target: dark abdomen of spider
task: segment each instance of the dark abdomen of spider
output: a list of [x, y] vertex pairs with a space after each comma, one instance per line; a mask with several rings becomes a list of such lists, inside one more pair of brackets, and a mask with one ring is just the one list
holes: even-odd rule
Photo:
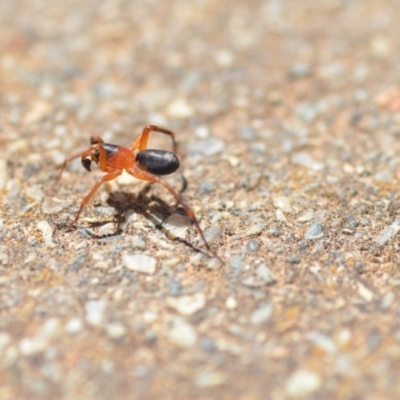
[[173, 153], [168, 151], [157, 149], [149, 149], [138, 152], [136, 156], [136, 163], [141, 167], [147, 171], [153, 174], [158, 175], [166, 175], [170, 174], [174, 172], [178, 169], [180, 164], [177, 156]]

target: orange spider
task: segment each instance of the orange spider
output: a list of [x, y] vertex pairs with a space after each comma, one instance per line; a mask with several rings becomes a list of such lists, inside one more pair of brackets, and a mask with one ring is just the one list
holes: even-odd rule
[[[208, 243], [193, 211], [172, 187], [171, 185], [159, 177], [161, 175], [167, 175], [173, 173], [178, 169], [180, 164], [178, 158], [175, 154], [177, 147], [174, 132], [154, 125], [146, 125], [141, 134], [128, 148], [104, 142], [100, 137], [94, 136], [90, 138], [90, 148], [71, 157], [66, 159], [62, 165], [56, 181], [55, 186], [60, 180], [63, 172], [68, 164], [73, 160], [80, 157], [83, 166], [86, 170], [91, 171], [91, 162], [97, 163], [101, 171], [106, 172], [95, 184], [91, 190], [83, 200], [77, 213], [67, 229], [72, 229], [73, 225], [77, 222], [83, 209], [91, 199], [102, 183], [113, 180], [121, 174], [124, 169], [131, 175], [137, 178], [145, 181], [158, 183], [164, 186], [184, 209], [186, 213], [198, 231], [208, 251], [214, 256], [221, 260], [217, 254], [213, 251]], [[170, 136], [173, 143], [173, 152], [157, 149], [146, 149], [150, 132], [159, 132]]]

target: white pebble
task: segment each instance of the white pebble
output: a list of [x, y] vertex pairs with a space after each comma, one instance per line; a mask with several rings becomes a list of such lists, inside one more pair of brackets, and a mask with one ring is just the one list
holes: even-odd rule
[[308, 333], [307, 338], [317, 347], [323, 350], [328, 354], [332, 354], [336, 353], [337, 349], [336, 345], [330, 337], [317, 331], [312, 331]]
[[278, 280], [274, 274], [267, 265], [263, 264], [260, 264], [256, 271], [256, 274], [260, 281], [261, 281], [265, 284], [269, 285], [274, 283]]
[[130, 270], [143, 273], [150, 274], [154, 274], [156, 270], [156, 259], [152, 257], [148, 256], [144, 254], [125, 254], [122, 259], [123, 265]]
[[358, 293], [365, 301], [369, 302], [373, 300], [374, 298], [375, 297], [373, 292], [362, 283], [359, 280], [357, 283], [357, 287]]
[[233, 53], [226, 49], [220, 49], [215, 53], [214, 58], [217, 65], [221, 67], [230, 67], [234, 61], [234, 57]]
[[6, 251], [6, 246], [0, 246], [0, 264], [5, 265], [7, 265], [9, 260], [8, 255]]
[[34, 123], [38, 122], [43, 119], [46, 115], [46, 114], [50, 112], [50, 105], [48, 102], [42, 101], [36, 101], [27, 113], [24, 118], [24, 122], [26, 125], [30, 125]]
[[177, 297], [168, 297], [166, 302], [168, 306], [174, 309], [180, 314], [184, 316], [189, 316], [194, 314], [198, 311], [205, 307], [206, 299], [204, 293], [199, 292], [193, 295], [188, 295]]
[[0, 352], [2, 352], [7, 346], [7, 345], [11, 343], [11, 337], [8, 333], [4, 332], [0, 332]]
[[274, 206], [284, 212], [289, 213], [293, 212], [293, 210], [290, 201], [287, 197], [281, 196], [279, 197], [277, 197], [273, 198], [273, 202]]
[[204, 156], [211, 156], [220, 153], [224, 152], [225, 148], [225, 143], [221, 140], [217, 138], [213, 137], [208, 137], [210, 138], [190, 143], [187, 150], [191, 153], [200, 154]]
[[385, 244], [399, 232], [400, 228], [400, 219], [396, 218], [394, 222], [391, 225], [387, 226], [382, 234], [377, 240], [376, 242], [378, 246], [382, 246]]
[[36, 354], [41, 352], [45, 350], [48, 344], [47, 340], [43, 338], [38, 337], [35, 337], [31, 338], [23, 338], [19, 343], [19, 349], [22, 355], [27, 355], [27, 356]]
[[118, 322], [114, 322], [116, 323], [111, 323], [106, 326], [106, 331], [109, 336], [113, 339], [119, 339], [125, 335], [126, 333], [126, 329], [124, 325]]
[[54, 164], [58, 166], [61, 166], [65, 159], [65, 154], [58, 150], [53, 150], [50, 154], [50, 156]]
[[0, 192], [5, 189], [7, 180], [8, 180], [8, 171], [6, 161], [5, 159], [0, 159]]
[[260, 234], [266, 227], [266, 224], [262, 222], [257, 222], [259, 223], [256, 223], [249, 228], [248, 228], [246, 232], [246, 236], [251, 236]]
[[310, 395], [319, 389], [322, 383], [320, 376], [316, 373], [312, 371], [304, 369], [299, 369], [292, 374], [289, 378], [286, 385], [286, 390], [289, 396], [295, 398], [299, 398], [304, 397]]
[[65, 326], [65, 331], [69, 333], [76, 333], [82, 330], [83, 326], [83, 323], [81, 319], [76, 317], [74, 317], [67, 322]]
[[28, 197], [29, 197], [37, 202], [41, 202], [44, 197], [44, 193], [42, 189], [41, 189], [39, 185], [36, 185], [28, 187], [27, 192], [26, 192]]
[[256, 325], [261, 324], [265, 322], [272, 316], [273, 312], [273, 307], [272, 303], [267, 303], [253, 312], [250, 319], [251, 323]]
[[196, 376], [194, 380], [195, 387], [196, 386], [202, 388], [212, 387], [223, 384], [226, 381], [227, 377], [223, 372], [214, 372], [200, 371]]
[[107, 223], [101, 226], [98, 231], [98, 234], [102, 236], [111, 235], [115, 233], [117, 229], [117, 224], [112, 222], [108, 223]]
[[236, 309], [238, 304], [236, 299], [232, 296], [229, 296], [226, 300], [225, 305], [228, 310], [232, 310]]
[[172, 117], [173, 118], [183, 119], [190, 118], [194, 113], [194, 108], [188, 103], [186, 99], [182, 98], [177, 98], [168, 105], [167, 112], [168, 116]]
[[46, 338], [50, 338], [58, 336], [60, 326], [60, 322], [59, 319], [54, 317], [47, 320], [43, 324], [38, 332], [37, 336], [39, 337]]
[[219, 240], [222, 236], [222, 229], [218, 226], [211, 226], [204, 231], [204, 235], [207, 242], [210, 243], [215, 242], [213, 241]]
[[193, 326], [179, 317], [171, 317], [168, 322], [169, 328], [167, 332], [167, 336], [171, 343], [183, 348], [187, 348], [191, 347], [195, 345], [197, 341], [197, 333]]
[[105, 301], [99, 300], [92, 300], [85, 303], [85, 313], [86, 321], [90, 324], [96, 326], [101, 324], [103, 320], [104, 316], [104, 313], [106, 305]]
[[50, 225], [46, 220], [43, 220], [37, 223], [37, 229], [41, 231], [44, 240], [47, 247], [51, 248], [55, 248], [57, 245], [52, 236], [53, 234], [53, 229]]
[[159, 317], [159, 314], [156, 312], [152, 310], [146, 310], [142, 315], [142, 321], [148, 324], [155, 322]]
[[62, 200], [55, 198], [45, 198], [42, 204], [42, 205], [41, 209], [44, 214], [57, 214], [59, 213], [73, 204], [73, 202], [69, 200]]
[[163, 230], [170, 239], [179, 238], [183, 239], [186, 237], [186, 233], [191, 224], [190, 218], [188, 216], [179, 214], [178, 213], [174, 213], [168, 217], [163, 223]]

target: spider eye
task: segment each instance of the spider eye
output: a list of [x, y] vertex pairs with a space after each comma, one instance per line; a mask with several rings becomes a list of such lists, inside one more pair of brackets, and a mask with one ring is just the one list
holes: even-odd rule
[[83, 166], [86, 170], [90, 172], [91, 170], [91, 164], [92, 160], [89, 158], [84, 158], [86, 159], [82, 159], [81, 162]]

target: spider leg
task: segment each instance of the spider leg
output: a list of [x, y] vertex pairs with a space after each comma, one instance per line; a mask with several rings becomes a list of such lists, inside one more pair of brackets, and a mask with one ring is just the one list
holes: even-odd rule
[[211, 248], [207, 241], [196, 217], [194, 212], [171, 186], [165, 181], [159, 177], [134, 167], [126, 171], [130, 174], [138, 179], [154, 183], [158, 183], [165, 187], [175, 199], [184, 209], [187, 215], [195, 226], [201, 237], [207, 249], [213, 256], [217, 258], [223, 263], [221, 259]]
[[101, 185], [103, 183], [114, 179], [122, 173], [122, 170], [114, 170], [101, 177], [96, 183], [91, 190], [85, 197], [82, 202], [78, 211], [74, 219], [69, 225], [67, 229], [71, 230], [73, 226], [78, 220], [81, 213], [83, 209], [88, 203]]
[[147, 147], [148, 139], [151, 132], [157, 132], [165, 134], [170, 136], [172, 140], [173, 146], [173, 152], [176, 153], [177, 151], [177, 144], [175, 139], [175, 135], [172, 131], [159, 127], [155, 125], [146, 125], [143, 130], [142, 132], [136, 140], [131, 144], [130, 149], [133, 151], [137, 150], [140, 151], [145, 150]]
[[66, 159], [65, 160], [61, 166], [56, 179], [52, 187], [53, 194], [56, 190], [61, 179], [62, 175], [68, 164], [79, 157], [84, 158], [88, 157], [91, 153], [91, 149], [88, 149], [87, 151], [81, 152], [70, 157]]

